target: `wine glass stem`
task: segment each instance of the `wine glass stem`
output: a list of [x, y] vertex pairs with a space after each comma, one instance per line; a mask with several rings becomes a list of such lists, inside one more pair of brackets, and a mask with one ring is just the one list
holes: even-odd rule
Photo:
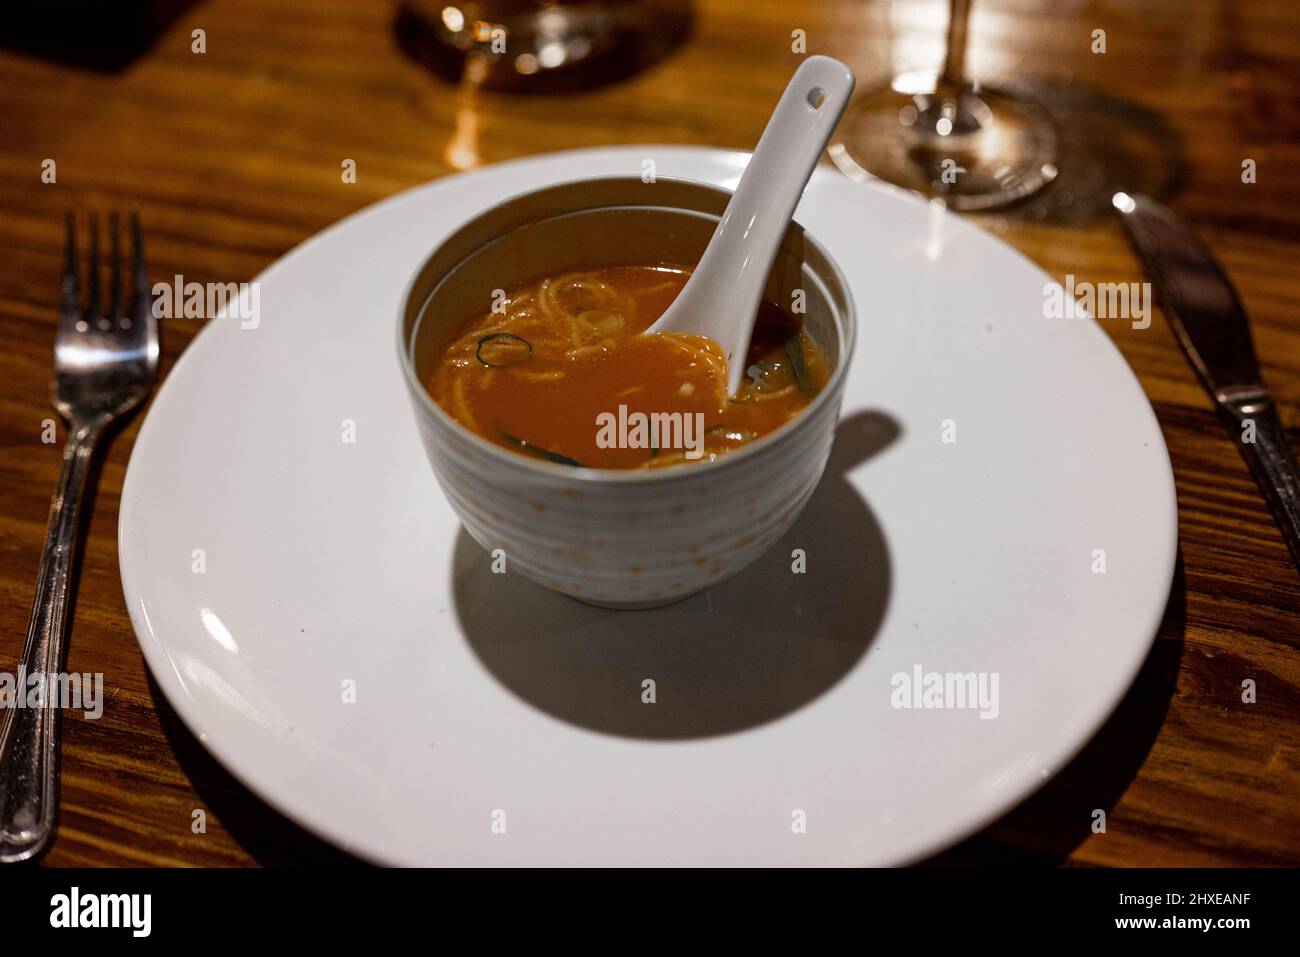
[[965, 86], [965, 62], [967, 43], [967, 30], [971, 0], [950, 0], [950, 17], [948, 27], [945, 60], [938, 86], [943, 90], [955, 92]]

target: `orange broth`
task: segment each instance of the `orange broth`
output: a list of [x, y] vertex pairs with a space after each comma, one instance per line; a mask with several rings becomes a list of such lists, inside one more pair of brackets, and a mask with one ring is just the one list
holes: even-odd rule
[[[513, 451], [564, 464], [610, 469], [656, 468], [715, 458], [765, 435], [800, 413], [828, 380], [826, 358], [793, 316], [768, 300], [760, 304], [742, 388], [734, 398], [726, 395], [726, 360], [718, 345], [705, 337], [684, 334], [640, 335], [667, 309], [689, 278], [690, 268], [672, 265], [602, 267], [521, 283], [455, 329], [442, 347], [428, 384], [431, 395], [448, 414], [477, 435]], [[636, 424], [635, 412], [646, 416], [680, 413], [692, 416], [681, 430], [661, 429], [658, 435], [615, 427], [617, 442], [610, 447], [610, 420]], [[689, 438], [702, 421], [702, 435]]]

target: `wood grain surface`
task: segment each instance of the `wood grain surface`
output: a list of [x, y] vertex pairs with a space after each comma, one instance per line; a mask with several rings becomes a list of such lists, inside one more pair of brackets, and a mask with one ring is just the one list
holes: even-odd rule
[[[46, 418], [64, 210], [139, 209], [145, 224], [152, 275], [200, 281], [246, 281], [292, 247], [345, 215], [404, 188], [472, 166], [543, 151], [617, 143], [692, 143], [751, 148], [796, 61], [790, 32], [806, 30], [808, 49], [846, 59], [862, 85], [940, 61], [946, 12], [944, 0], [781, 2], [777, 0], [708, 0], [682, 5], [684, 41], [636, 74], [590, 90], [542, 96], [474, 91], [442, 79], [401, 51], [389, 2], [215, 0], [182, 7], [147, 50], [109, 70], [0, 47], [0, 606], [0, 670], [13, 671], [21, 650], [61, 447], [40, 441]], [[1180, 508], [1181, 557], [1167, 615], [1148, 663], [1119, 711], [1074, 763], [1022, 807], [934, 862], [943, 864], [1062, 863], [1080, 865], [1294, 865], [1300, 863], [1300, 577], [1255, 485], [1159, 316], [1147, 330], [1103, 322], [1151, 398], [1172, 456]], [[1115, 188], [1155, 192], [1190, 220], [1226, 264], [1249, 311], [1265, 376], [1295, 443], [1300, 437], [1300, 11], [1292, 0], [1089, 2], [1085, 0], [977, 0], [971, 28], [970, 70], [978, 77], [1030, 86], [1059, 113], [1066, 149], [1061, 180], [1037, 200], [976, 220], [1058, 276], [1103, 283], [1144, 279], [1104, 201]], [[90, 511], [67, 668], [106, 674], [107, 708], [101, 721], [64, 721], [61, 822], [47, 865], [206, 865], [350, 863], [255, 799], [206, 754], [151, 683], [129, 623], [118, 576], [116, 530], [123, 477], [140, 415], [107, 447]], [[198, 331], [199, 321], [179, 319], [166, 323], [163, 374]], [[207, 53], [191, 53], [192, 29], [206, 30]], [[356, 183], [341, 183], [340, 162], [356, 160]], [[1106, 833], [1092, 833], [1093, 808], [1108, 813]], [[44, 159], [57, 161], [57, 183], [41, 182]], [[194, 809], [208, 812], [206, 834], [191, 831]], [[1256, 681], [1258, 701], [1242, 702], [1243, 680]], [[1256, 161], [1257, 183], [1242, 183], [1245, 159]], [[1106, 53], [1091, 52], [1096, 29], [1106, 30]]]

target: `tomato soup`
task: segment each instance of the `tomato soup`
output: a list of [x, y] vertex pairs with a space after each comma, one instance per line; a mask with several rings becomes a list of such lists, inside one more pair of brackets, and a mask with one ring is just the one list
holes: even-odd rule
[[566, 465], [608, 469], [656, 469], [716, 458], [766, 435], [802, 411], [828, 380], [827, 361], [796, 317], [768, 300], [760, 304], [741, 390], [728, 397], [726, 359], [719, 346], [705, 337], [678, 333], [641, 335], [674, 301], [690, 275], [689, 267], [660, 265], [607, 266], [536, 279], [503, 291], [479, 314], [468, 317], [442, 345], [427, 386], [433, 398], [454, 419], [483, 438], [515, 452]]

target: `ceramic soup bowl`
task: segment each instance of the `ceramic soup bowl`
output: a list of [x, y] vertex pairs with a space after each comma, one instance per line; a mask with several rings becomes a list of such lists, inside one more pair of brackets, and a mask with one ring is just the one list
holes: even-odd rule
[[463, 224], [440, 244], [417, 270], [404, 296], [398, 322], [400, 360], [425, 448], [439, 484], [468, 533], [507, 570], [585, 602], [616, 608], [645, 608], [676, 601], [741, 572], [790, 528], [814, 491], [829, 456], [857, 320], [846, 280], [821, 245], [792, 222], [769, 276], [764, 297], [788, 305], [796, 289], [804, 291], [804, 328], [823, 351], [831, 370], [827, 384], [801, 413], [769, 434], [713, 460], [647, 470], [606, 470], [571, 466], [517, 454], [485, 440], [456, 422], [432, 399], [426, 387], [442, 345], [454, 329], [491, 301], [492, 291], [523, 281], [600, 264], [696, 263], [731, 195], [728, 191], [705, 184], [662, 178], [650, 183], [631, 177], [575, 181], [513, 197]]

